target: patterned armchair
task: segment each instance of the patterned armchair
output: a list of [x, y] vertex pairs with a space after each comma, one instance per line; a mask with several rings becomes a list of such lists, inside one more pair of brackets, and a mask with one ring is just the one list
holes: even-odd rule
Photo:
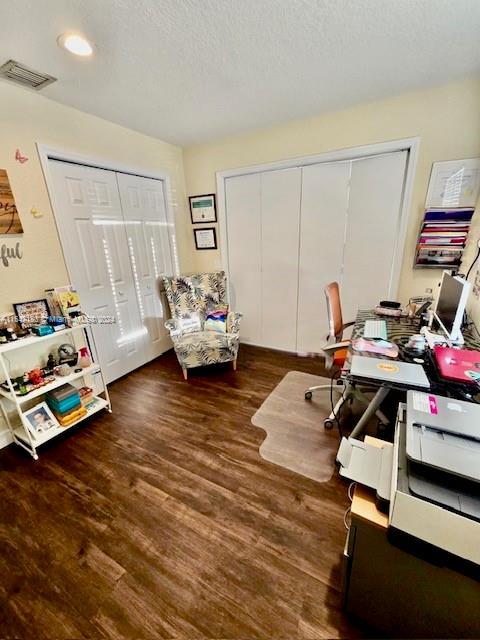
[[[177, 357], [182, 368], [185, 380], [188, 376], [188, 369], [211, 364], [232, 361], [235, 371], [239, 344], [239, 329], [241, 314], [229, 311], [227, 318], [226, 333], [220, 333], [209, 330], [203, 330], [203, 319], [206, 311], [211, 307], [221, 304], [227, 304], [225, 272], [221, 271], [210, 273], [201, 273], [185, 276], [162, 277], [172, 317], [164, 324], [169, 331]], [[201, 330], [187, 333], [182, 327], [183, 322], [198, 314], [201, 320]]]

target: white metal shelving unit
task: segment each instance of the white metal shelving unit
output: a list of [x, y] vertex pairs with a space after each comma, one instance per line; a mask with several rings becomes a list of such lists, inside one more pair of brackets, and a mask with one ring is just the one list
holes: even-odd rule
[[[101, 368], [98, 363], [97, 352], [92, 333], [88, 325], [81, 325], [40, 337], [31, 336], [0, 346], [0, 371], [8, 384], [9, 390], [0, 388], [0, 410], [12, 435], [14, 442], [29, 452], [34, 460], [38, 459], [37, 448], [58, 435], [71, 429], [104, 408], [111, 413], [111, 405], [107, 387]], [[75, 336], [80, 331], [84, 332], [85, 341], [89, 348], [93, 364], [79, 372], [65, 376], [56, 376], [54, 381], [36, 389], [25, 395], [19, 396], [15, 393], [8, 361], [5, 356], [13, 351], [38, 345], [49, 341], [67, 336], [73, 344]], [[34, 437], [28, 429], [24, 415], [24, 406], [31, 401], [44, 395], [48, 392], [65, 384], [97, 373], [101, 375], [102, 389], [87, 406], [87, 414], [66, 427], [59, 426], [39, 434]], [[13, 407], [20, 420], [20, 426], [14, 426], [7, 410]]]

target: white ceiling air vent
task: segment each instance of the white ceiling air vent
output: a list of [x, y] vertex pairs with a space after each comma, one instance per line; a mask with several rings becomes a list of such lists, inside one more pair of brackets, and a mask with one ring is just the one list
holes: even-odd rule
[[10, 60], [0, 67], [0, 78], [3, 78], [24, 86], [39, 90], [56, 81], [57, 79], [46, 74], [35, 71], [24, 65], [13, 60]]

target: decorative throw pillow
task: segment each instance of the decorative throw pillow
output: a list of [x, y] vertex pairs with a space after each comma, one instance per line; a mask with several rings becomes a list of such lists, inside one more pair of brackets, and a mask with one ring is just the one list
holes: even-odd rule
[[202, 330], [202, 323], [200, 313], [195, 312], [178, 319], [177, 322], [182, 333], [185, 334], [197, 332]]
[[219, 333], [226, 333], [226, 328], [228, 312], [228, 305], [218, 305], [211, 308], [206, 312], [204, 324], [204, 330], [213, 331]]

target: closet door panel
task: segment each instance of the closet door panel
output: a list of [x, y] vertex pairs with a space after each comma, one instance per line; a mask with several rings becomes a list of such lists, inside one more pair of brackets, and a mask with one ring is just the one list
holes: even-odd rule
[[353, 161], [351, 178], [347, 228], [342, 285], [342, 302], [346, 321], [354, 318], [358, 308], [373, 308], [380, 300], [395, 297], [396, 291], [391, 291], [391, 280], [396, 248], [399, 234], [400, 210], [402, 202], [407, 153], [404, 151]]
[[262, 246], [261, 235], [261, 174], [252, 174], [225, 179], [226, 203], [226, 217], [229, 266], [229, 279], [230, 303], [233, 310], [243, 313], [241, 328], [241, 341], [261, 345], [262, 341], [261, 251]]
[[70, 276], [79, 293], [83, 310], [93, 316], [111, 316], [116, 319], [114, 325], [94, 324], [92, 328], [99, 357], [107, 382], [122, 376], [145, 362], [142, 340], [138, 338], [142, 327], [137, 304], [117, 184], [114, 172], [53, 160], [49, 164], [54, 186], [54, 200], [60, 213], [59, 228], [65, 257]]
[[160, 276], [173, 274], [173, 268], [169, 238], [169, 227], [166, 214], [163, 185], [163, 181], [126, 174], [116, 173], [125, 225], [128, 246], [139, 311], [144, 333], [144, 348], [147, 361], [157, 357], [169, 347], [168, 333], [164, 326], [165, 319], [160, 297]]
[[345, 237], [345, 230], [348, 201], [348, 185], [350, 177], [350, 161], [305, 166], [302, 171], [302, 188], [300, 244], [298, 306], [297, 327], [297, 351], [303, 353], [308, 352], [319, 353], [325, 344], [328, 331], [327, 311], [324, 288], [329, 282], [341, 280], [341, 270]]
[[262, 174], [261, 195], [262, 278], [262, 344], [271, 348], [292, 351], [296, 350], [297, 297], [298, 287], [298, 264], [301, 169], [294, 168], [285, 170], [266, 172]]

